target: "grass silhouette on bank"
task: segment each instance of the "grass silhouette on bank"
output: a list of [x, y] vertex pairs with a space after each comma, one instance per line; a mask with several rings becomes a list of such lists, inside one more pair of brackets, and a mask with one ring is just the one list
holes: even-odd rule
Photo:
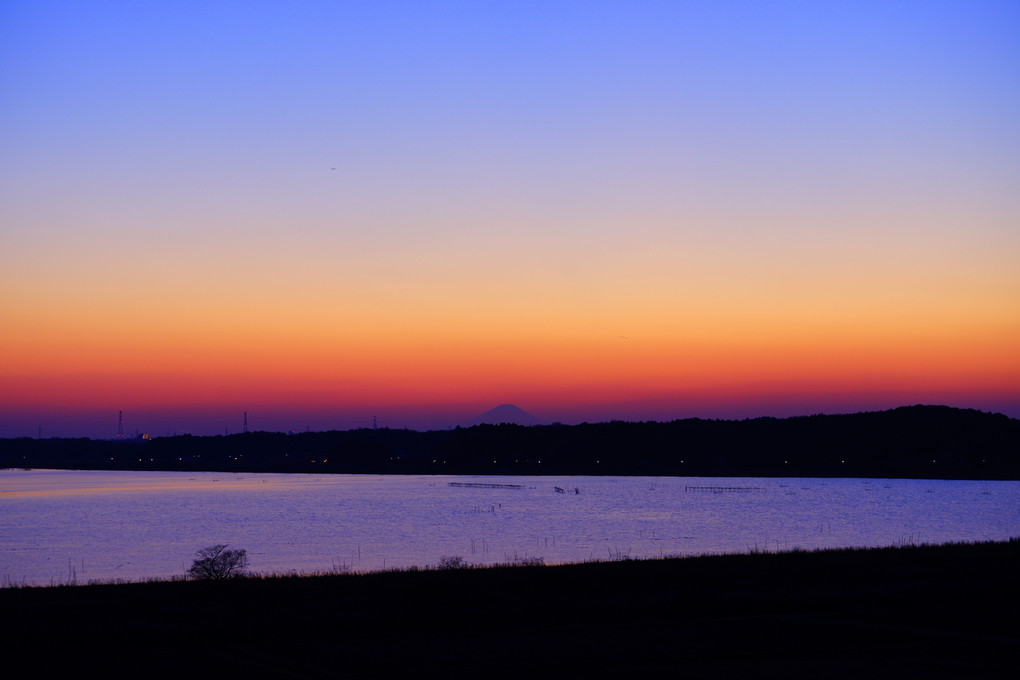
[[[157, 667], [166, 672], [246, 672], [303, 677], [356, 677], [392, 674], [517, 677], [523, 674], [581, 676], [682, 674], [686, 677], [783, 677], [817, 675], [827, 677], [1010, 677], [1020, 641], [1013, 609], [1019, 595], [1020, 540], [1004, 542], [728, 555], [688, 558], [594, 562], [557, 566], [500, 566], [395, 570], [365, 574], [258, 576], [216, 581], [171, 581], [61, 588], [15, 588], [0, 590], [0, 628], [11, 663], [30, 659], [39, 673]], [[28, 650], [38, 641], [57, 644], [61, 653], [40, 658]]]

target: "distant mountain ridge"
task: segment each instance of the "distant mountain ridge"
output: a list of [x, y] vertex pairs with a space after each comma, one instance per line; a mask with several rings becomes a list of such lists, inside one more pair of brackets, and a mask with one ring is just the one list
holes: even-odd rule
[[484, 424], [493, 425], [508, 424], [526, 426], [542, 425], [544, 423], [536, 417], [513, 404], [501, 404], [472, 419], [461, 424], [462, 427], [471, 427]]

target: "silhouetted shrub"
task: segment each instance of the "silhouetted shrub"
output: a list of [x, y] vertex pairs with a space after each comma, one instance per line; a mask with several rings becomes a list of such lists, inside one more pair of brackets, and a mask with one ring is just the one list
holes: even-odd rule
[[444, 556], [439, 559], [438, 569], [458, 569], [467, 567], [468, 565], [464, 558], [461, 556]]
[[515, 558], [514, 564], [518, 566], [545, 566], [544, 557], [535, 556], [530, 557]]
[[196, 556], [188, 572], [189, 576], [196, 579], [211, 580], [221, 580], [243, 575], [247, 562], [246, 550], [242, 549], [234, 550], [227, 550], [228, 546], [224, 544], [219, 544], [201, 549], [196, 552]]

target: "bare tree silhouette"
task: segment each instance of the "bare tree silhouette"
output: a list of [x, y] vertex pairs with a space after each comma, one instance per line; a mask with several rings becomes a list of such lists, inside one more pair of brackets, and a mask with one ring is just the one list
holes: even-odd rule
[[221, 580], [242, 575], [247, 564], [246, 549], [229, 550], [227, 544], [218, 544], [197, 550], [195, 559], [188, 571], [189, 576], [196, 579], [211, 580]]

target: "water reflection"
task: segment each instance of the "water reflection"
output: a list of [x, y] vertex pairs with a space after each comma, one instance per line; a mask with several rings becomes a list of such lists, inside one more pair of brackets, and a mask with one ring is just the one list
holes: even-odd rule
[[261, 572], [362, 571], [437, 564], [442, 557], [459, 556], [472, 565], [540, 559], [547, 563], [714, 553], [999, 539], [1020, 534], [1020, 482], [824, 479], [384, 476], [9, 470], [0, 472], [0, 578], [10, 584], [166, 577], [184, 574], [197, 548], [218, 543], [247, 548], [253, 569]]

